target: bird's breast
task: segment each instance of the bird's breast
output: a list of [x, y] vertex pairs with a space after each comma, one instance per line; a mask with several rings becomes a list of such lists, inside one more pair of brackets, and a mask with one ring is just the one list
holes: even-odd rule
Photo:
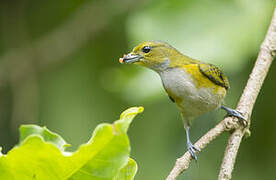
[[[221, 103], [226, 93], [225, 88], [219, 86], [213, 83], [207, 78], [202, 75], [202, 77], [198, 83], [198, 77], [195, 77], [195, 74], [192, 74], [185, 68], [182, 69], [178, 68], [171, 68], [159, 73], [164, 87], [169, 96], [173, 98], [182, 113], [183, 114], [188, 116], [195, 117], [200, 115], [206, 112], [216, 109]], [[198, 73], [196, 75], [200, 76], [201, 74], [198, 69]], [[196, 69], [192, 73], [197, 73]]]

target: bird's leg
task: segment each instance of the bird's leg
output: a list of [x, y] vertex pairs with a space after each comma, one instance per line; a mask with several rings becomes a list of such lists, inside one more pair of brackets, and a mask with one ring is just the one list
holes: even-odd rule
[[236, 110], [223, 106], [219, 107], [227, 112], [227, 116], [233, 116], [238, 118], [241, 123], [245, 126], [247, 126], [248, 123], [244, 116], [243, 117], [242, 113]]
[[186, 129], [187, 144], [187, 148], [193, 159], [197, 160], [196, 151], [200, 152], [200, 149], [196, 147], [191, 143], [189, 135], [189, 128], [191, 127], [187, 126]]

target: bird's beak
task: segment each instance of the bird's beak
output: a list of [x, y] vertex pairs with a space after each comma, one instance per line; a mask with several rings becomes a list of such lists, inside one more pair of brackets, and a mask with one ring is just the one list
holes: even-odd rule
[[123, 56], [125, 57], [121, 58], [120, 58], [119, 62], [122, 63], [131, 64], [136, 62], [140, 62], [139, 61], [142, 57], [141, 55], [129, 53], [129, 54]]

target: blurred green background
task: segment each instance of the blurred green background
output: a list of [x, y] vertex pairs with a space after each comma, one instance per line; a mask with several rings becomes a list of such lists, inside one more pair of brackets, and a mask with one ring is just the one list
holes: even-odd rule
[[[132, 149], [131, 154], [137, 162], [139, 167], [136, 180], [154, 180], [165, 179], [178, 157], [186, 151], [186, 139], [180, 115], [175, 105], [171, 103], [162, 87], [158, 74], [144, 68], [133, 65], [120, 65], [117, 60], [139, 43], [145, 40], [161, 40], [166, 41], [188, 56], [218, 65], [228, 75], [231, 86], [224, 104], [234, 108], [241, 94], [256, 59], [259, 48], [270, 22], [275, 4], [275, 0], [203, 0], [199, 1], [185, 0], [152, 0], [148, 1], [122, 0], [49, 0], [45, 1], [31, 0], [1, 0], [0, 5], [0, 143], [5, 153], [18, 142], [18, 127], [22, 124], [31, 123], [43, 125], [60, 134], [71, 144], [73, 150], [90, 138], [93, 130], [98, 123], [115, 121], [121, 112], [129, 107], [140, 105], [145, 107], [144, 113], [136, 118], [129, 131]], [[240, 180], [248, 179], [255, 180], [276, 178], [276, 123], [275, 119], [276, 103], [275, 99], [276, 85], [272, 78], [276, 76], [276, 68], [273, 64], [257, 100], [252, 116], [251, 137], [243, 141], [237, 159], [233, 179]], [[200, 153], [198, 163], [193, 162], [189, 170], [178, 179], [205, 180], [213, 180], [217, 177], [229, 133], [225, 133], [214, 141]], [[199, 118], [193, 122], [191, 139], [195, 141], [224, 117], [224, 112], [217, 110]]]

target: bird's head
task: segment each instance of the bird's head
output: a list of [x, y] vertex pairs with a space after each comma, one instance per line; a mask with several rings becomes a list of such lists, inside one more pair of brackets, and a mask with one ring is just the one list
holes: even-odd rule
[[179, 56], [183, 55], [182, 54], [174, 48], [168, 44], [164, 42], [160, 41], [147, 41], [142, 43], [141, 43], [133, 49], [130, 53], [126, 55], [125, 54], [123, 58], [120, 58], [120, 63], [124, 63], [128, 64], [132, 63], [141, 65], [152, 69], [157, 70], [164, 68], [169, 67], [171, 62]]

